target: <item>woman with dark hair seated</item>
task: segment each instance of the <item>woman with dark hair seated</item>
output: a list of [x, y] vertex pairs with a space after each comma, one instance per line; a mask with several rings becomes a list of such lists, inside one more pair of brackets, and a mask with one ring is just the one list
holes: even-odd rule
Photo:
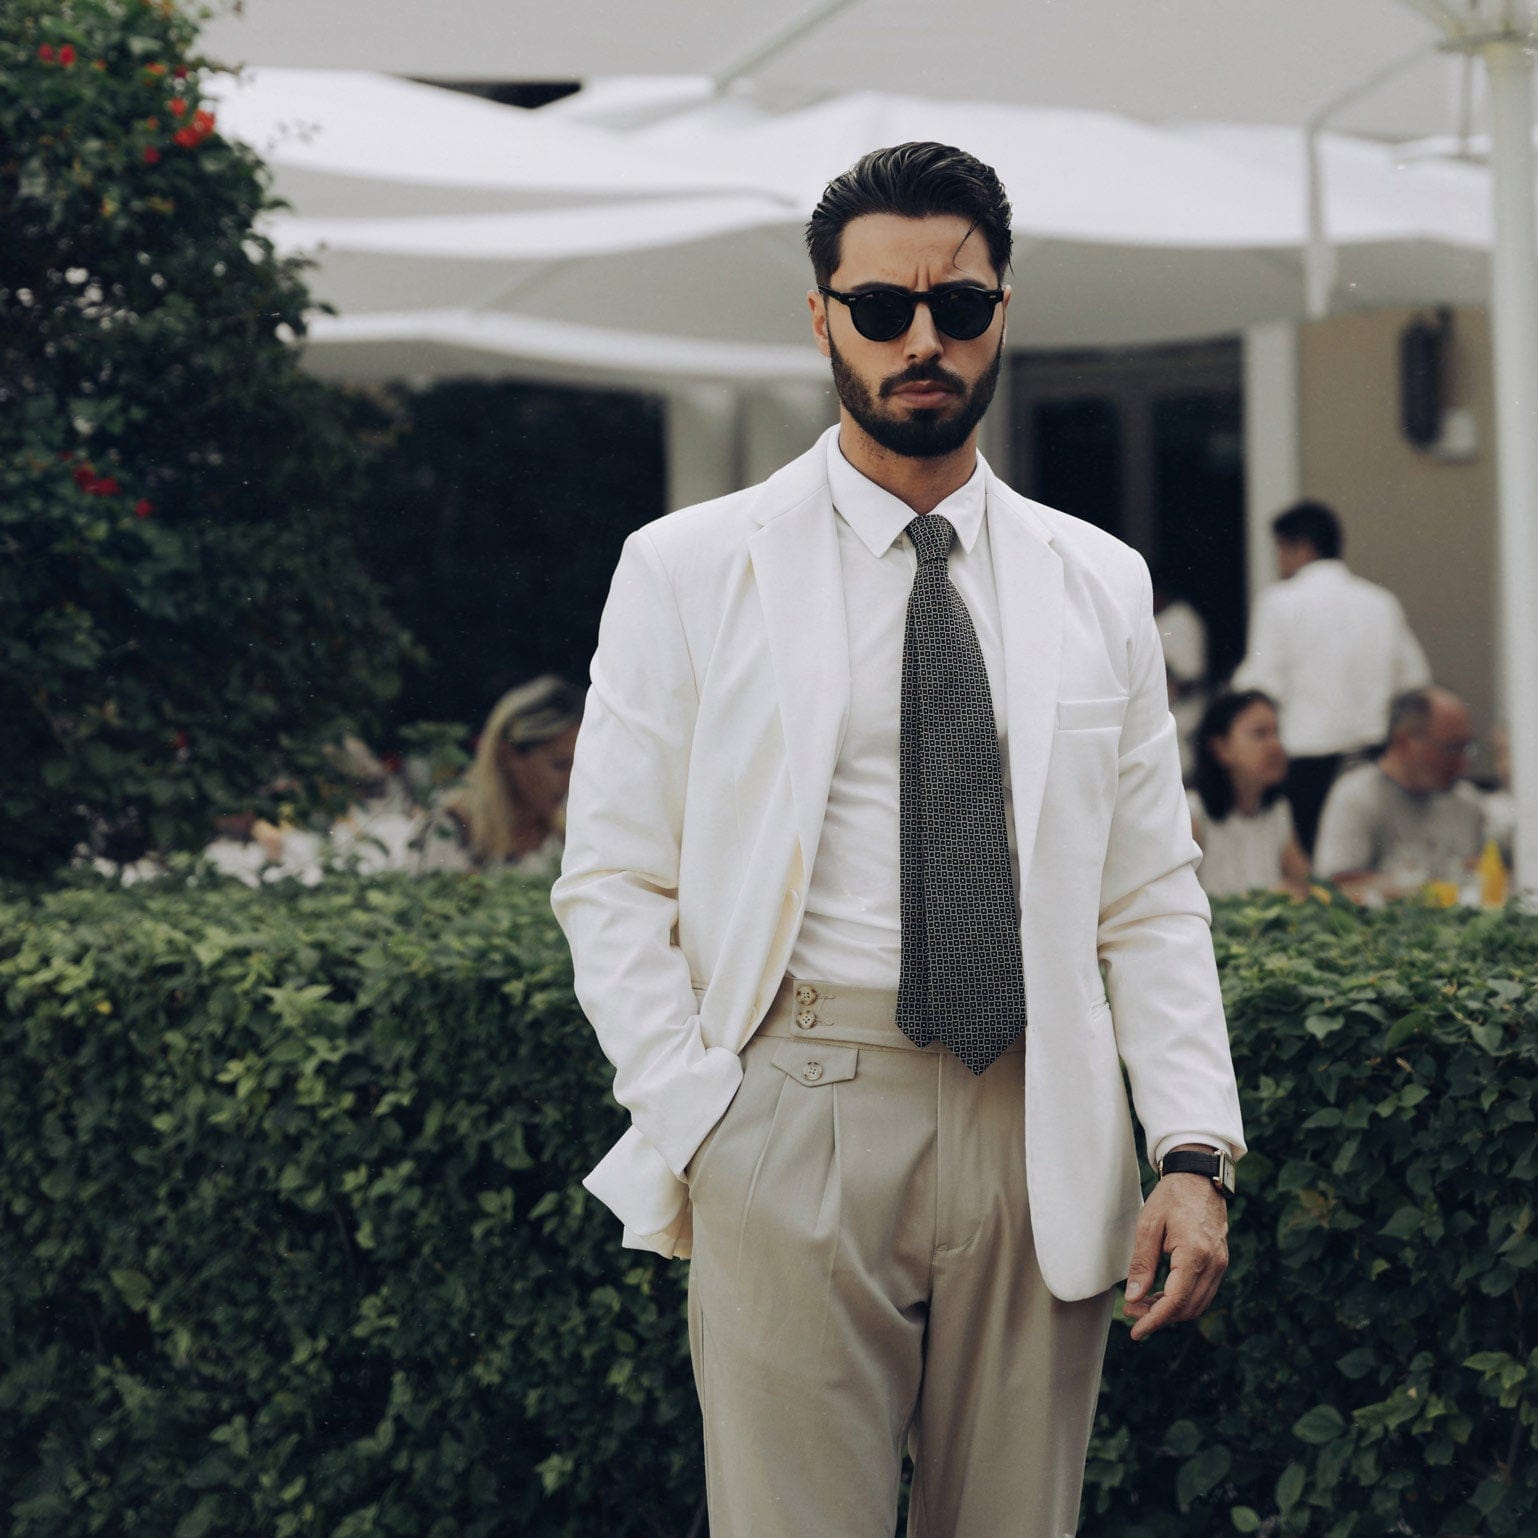
[[1290, 808], [1280, 791], [1288, 770], [1288, 757], [1279, 739], [1275, 703], [1260, 690], [1221, 693], [1209, 704], [1198, 727], [1194, 785], [1188, 795], [1195, 838], [1204, 853], [1197, 873], [1204, 890], [1212, 897], [1229, 896], [1260, 888], [1305, 893], [1309, 871], [1308, 861], [1295, 834]]

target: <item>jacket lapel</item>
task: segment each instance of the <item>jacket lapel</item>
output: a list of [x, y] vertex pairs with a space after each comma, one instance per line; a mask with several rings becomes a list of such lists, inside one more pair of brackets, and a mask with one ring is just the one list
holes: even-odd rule
[[1026, 502], [989, 471], [987, 486], [987, 514], [1004, 652], [1009, 765], [1023, 898], [1028, 879], [1055, 730], [1064, 625], [1063, 561], [1052, 549], [1050, 530]]
[[820, 442], [766, 483], [753, 515], [761, 526], [749, 537], [749, 554], [764, 615], [782, 722], [798, 835], [806, 871], [811, 869], [818, 846], [832, 777], [847, 720], [850, 684], [845, 609], [835, 516], [827, 487], [824, 442]]

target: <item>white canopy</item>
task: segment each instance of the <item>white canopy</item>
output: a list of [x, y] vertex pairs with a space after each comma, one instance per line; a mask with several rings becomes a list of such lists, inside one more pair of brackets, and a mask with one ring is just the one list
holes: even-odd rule
[[1432, 29], [1402, 0], [1013, 0], [758, 0], [749, 9], [709, 0], [566, 0], [558, 5], [510, 5], [498, 0], [243, 0], [239, 15], [218, 16], [205, 31], [205, 46], [215, 57], [261, 65], [305, 65], [376, 70], [425, 78], [497, 80], [573, 80], [626, 75], [749, 76], [776, 99], [808, 99], [862, 89], [1047, 106], [1088, 107], [1157, 123], [1180, 119], [1296, 123], [1412, 49], [1421, 52], [1418, 66], [1377, 89], [1336, 126], [1395, 138], [1457, 130], [1461, 63], [1431, 51]]
[[[1262, 126], [1157, 128], [1101, 113], [860, 93], [786, 114], [755, 111], [740, 102], [706, 104], [623, 138], [627, 152], [673, 171], [682, 186], [719, 185], [716, 193], [503, 212], [341, 218], [312, 197], [270, 224], [280, 248], [318, 256], [312, 287], [341, 314], [315, 324], [312, 361], [323, 368], [342, 347], [351, 373], [369, 349], [376, 367], [396, 364], [387, 339], [434, 341], [439, 367], [457, 351], [459, 368], [494, 372], [499, 351], [512, 371], [553, 364], [645, 379], [665, 374], [757, 379], [818, 377], [823, 364], [810, 347], [803, 297], [810, 280], [801, 230], [827, 176], [872, 146], [909, 137], [964, 143], [997, 167], [1013, 199], [1017, 244], [1011, 343], [1038, 348], [1130, 343], [1216, 335], [1303, 311], [1308, 184], [1302, 132]], [[1326, 222], [1339, 259], [1339, 290], [1347, 304], [1417, 303], [1481, 297], [1490, 227], [1485, 173], [1471, 166], [1424, 160], [1404, 166], [1386, 145], [1328, 135], [1322, 142]]]
[[742, 189], [748, 181], [687, 160], [664, 160], [618, 135], [570, 118], [513, 109], [461, 92], [360, 71], [274, 67], [210, 76], [207, 89], [217, 105], [221, 131], [252, 146], [276, 172], [278, 193], [302, 209], [344, 218], [482, 212], [578, 205], [595, 199], [673, 196]]

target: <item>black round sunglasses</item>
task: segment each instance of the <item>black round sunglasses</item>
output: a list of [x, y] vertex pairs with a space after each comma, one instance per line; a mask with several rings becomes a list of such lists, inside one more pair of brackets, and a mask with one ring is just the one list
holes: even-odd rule
[[1003, 297], [1003, 288], [987, 290], [968, 285], [937, 288], [926, 291], [883, 288], [844, 293], [819, 284], [818, 293], [847, 305], [856, 331], [867, 339], [880, 342], [891, 341], [903, 335], [911, 325], [918, 303], [927, 304], [936, 329], [953, 340], [971, 340], [981, 335], [990, 326], [995, 308]]

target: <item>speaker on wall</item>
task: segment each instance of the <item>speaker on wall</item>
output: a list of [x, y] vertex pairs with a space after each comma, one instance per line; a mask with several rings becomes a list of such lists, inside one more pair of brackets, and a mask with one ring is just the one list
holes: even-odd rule
[[1405, 326], [1400, 335], [1400, 400], [1401, 430], [1406, 439], [1418, 448], [1428, 448], [1439, 440], [1442, 432], [1444, 388], [1443, 379], [1446, 350], [1451, 338], [1452, 320], [1450, 309], [1440, 308], [1432, 318], [1419, 317]]

